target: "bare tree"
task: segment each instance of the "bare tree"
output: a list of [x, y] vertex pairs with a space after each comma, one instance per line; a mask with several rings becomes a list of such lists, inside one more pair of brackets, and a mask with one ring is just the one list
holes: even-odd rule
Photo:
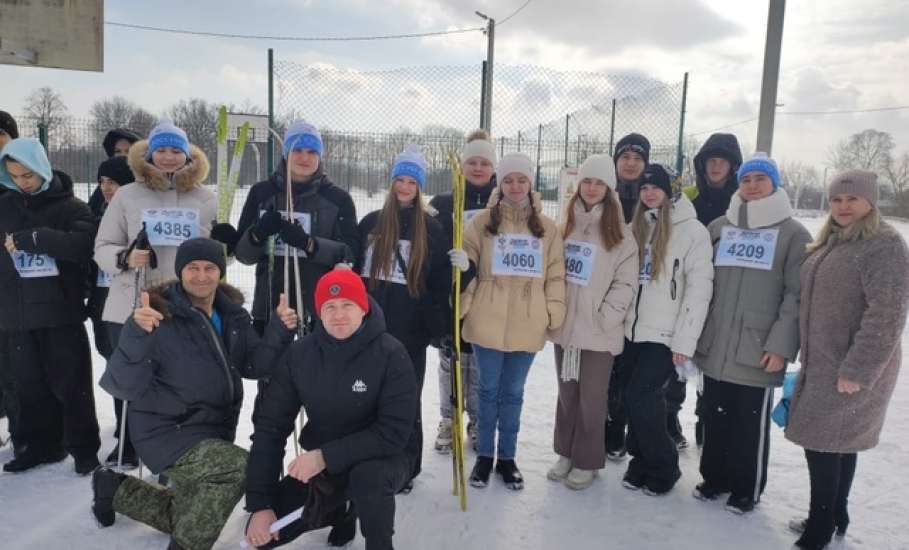
[[781, 177], [783, 186], [789, 189], [794, 208], [800, 207], [800, 198], [807, 190], [816, 188], [820, 186], [820, 176], [818, 170], [814, 167], [798, 161], [783, 162], [780, 168]]
[[892, 161], [886, 172], [886, 176], [892, 187], [898, 208], [898, 214], [904, 216], [909, 215], [909, 152], [904, 152], [902, 155]]
[[158, 120], [152, 113], [140, 107], [130, 116], [127, 127], [138, 133], [141, 136], [147, 136]]
[[26, 99], [25, 107], [25, 111], [28, 116], [36, 119], [39, 125], [43, 124], [47, 127], [49, 131], [63, 124], [69, 118], [69, 111], [63, 100], [61, 95], [52, 88], [45, 86], [32, 91]]
[[218, 107], [215, 103], [210, 103], [200, 98], [192, 98], [188, 100], [182, 100], [168, 109], [168, 114], [173, 120], [175, 124], [186, 132], [190, 142], [210, 153], [215, 149]]
[[830, 164], [838, 171], [850, 169], [861, 169], [873, 171], [881, 175], [885, 174], [892, 161], [892, 152], [895, 146], [892, 136], [888, 133], [872, 129], [866, 129], [843, 140], [833, 147], [829, 155]]

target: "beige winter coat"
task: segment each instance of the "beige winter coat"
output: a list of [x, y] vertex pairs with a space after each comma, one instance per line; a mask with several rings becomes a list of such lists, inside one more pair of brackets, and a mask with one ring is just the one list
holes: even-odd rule
[[[882, 223], [880, 231], [867, 240], [840, 242], [835, 233], [825, 246], [809, 256], [801, 270], [800, 332], [802, 369], [791, 401], [786, 438], [814, 452], [851, 453], [871, 449], [877, 445], [888, 405], [896, 384], [901, 362], [901, 340], [909, 304], [909, 251], [902, 237], [889, 225]], [[861, 390], [853, 394], [839, 393], [836, 388], [839, 376], [860, 384]]]
[[[477, 267], [477, 274], [462, 294], [461, 303], [463, 324], [463, 338], [470, 343], [501, 351], [516, 351], [537, 352], [544, 347], [547, 330], [560, 327], [565, 317], [565, 293], [563, 241], [554, 222], [543, 214], [538, 214], [544, 229], [542, 240], [542, 277], [510, 276], [493, 275], [493, 259], [495, 242], [502, 234], [530, 234], [527, 224], [529, 208], [516, 209], [503, 200], [500, 205], [502, 216], [498, 236], [489, 234], [486, 229], [492, 209], [499, 202], [499, 189], [495, 189], [490, 199], [487, 208], [474, 216], [464, 232], [464, 248], [469, 258]], [[539, 194], [534, 192], [532, 200], [536, 212], [543, 212]]]
[[[623, 240], [611, 250], [606, 250], [603, 244], [599, 225], [604, 205], [598, 204], [588, 212], [579, 199], [574, 207], [575, 225], [565, 241], [578, 241], [593, 244], [596, 248], [591, 275], [586, 286], [566, 280], [566, 319], [560, 328], [548, 331], [549, 340], [564, 347], [573, 346], [583, 350], [606, 352], [616, 355], [622, 353], [624, 342], [623, 334], [624, 318], [632, 299], [637, 282], [639, 265], [637, 244], [629, 228], [622, 222]], [[564, 227], [559, 227], [560, 236], [564, 231]]]
[[761, 359], [765, 352], [773, 352], [793, 362], [799, 351], [799, 271], [806, 254], [806, 246], [811, 239], [807, 230], [794, 219], [788, 196], [783, 189], [778, 189], [767, 198], [744, 203], [737, 192], [733, 197], [726, 214], [712, 222], [708, 228], [714, 247], [714, 260], [720, 243], [723, 227], [730, 226], [751, 229], [775, 228], [779, 231], [771, 270], [740, 267], [715, 266], [714, 289], [710, 310], [699, 341], [694, 361], [704, 374], [716, 380], [754, 387], [781, 387], [785, 369], [772, 373], [765, 372]]
[[[706, 316], [711, 297], [714, 272], [711, 260], [711, 248], [708, 232], [697, 219], [695, 210], [690, 200], [683, 193], [674, 200], [670, 216], [672, 227], [666, 254], [661, 267], [659, 277], [643, 284], [636, 284], [633, 300], [625, 319], [625, 337], [634, 342], [652, 342], [664, 344], [676, 353], [692, 356]], [[646, 211], [651, 236], [655, 229], [656, 211]]]
[[[175, 207], [198, 209], [200, 236], [208, 236], [217, 212], [217, 199], [214, 193], [201, 185], [209, 173], [209, 163], [203, 151], [194, 145], [190, 145], [191, 162], [174, 174], [173, 182], [145, 159], [149, 143], [145, 139], [133, 145], [130, 150], [128, 160], [137, 182], [124, 187], [117, 192], [102, 217], [95, 243], [95, 260], [101, 269], [113, 276], [102, 319], [106, 321], [123, 324], [132, 311], [135, 294], [135, 270], [122, 271], [118, 265], [118, 253], [127, 249], [133, 243], [142, 227], [142, 213], [144, 209]], [[177, 246], [154, 246], [158, 264], [156, 269], [147, 268], [147, 284], [152, 286], [175, 278], [174, 266]]]

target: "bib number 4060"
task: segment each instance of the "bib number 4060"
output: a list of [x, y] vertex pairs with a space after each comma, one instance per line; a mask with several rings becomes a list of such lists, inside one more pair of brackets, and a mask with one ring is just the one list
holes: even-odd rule
[[528, 254], [523, 254], [515, 252], [504, 254], [502, 262], [505, 266], [512, 267], [516, 267], [532, 269], [536, 267], [535, 256]]

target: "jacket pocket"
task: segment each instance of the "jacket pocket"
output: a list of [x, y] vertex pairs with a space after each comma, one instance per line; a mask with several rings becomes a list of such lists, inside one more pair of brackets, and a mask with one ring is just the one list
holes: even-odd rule
[[714, 340], [716, 336], [716, 322], [713, 315], [713, 309], [714, 303], [711, 301], [703, 328], [697, 342], [696, 349], [696, 353], [703, 355], [709, 355]]
[[742, 325], [736, 357], [738, 363], [755, 367], [763, 368], [760, 362], [764, 352], [764, 347], [771, 328], [776, 320], [776, 316], [764, 313], [749, 311], [743, 311]]

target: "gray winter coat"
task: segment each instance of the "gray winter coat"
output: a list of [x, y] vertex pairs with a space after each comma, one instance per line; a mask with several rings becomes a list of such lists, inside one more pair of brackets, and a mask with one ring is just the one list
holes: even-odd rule
[[[909, 251], [902, 237], [889, 225], [883, 222], [880, 231], [868, 240], [840, 242], [834, 233], [826, 246], [810, 255], [801, 269], [801, 294], [800, 323], [802, 343], [802, 369], [792, 398], [786, 438], [808, 449], [823, 452], [850, 453], [869, 449], [877, 446], [887, 407], [896, 383], [901, 361], [901, 336], [906, 320], [909, 303]], [[837, 379], [841, 376], [862, 386], [859, 392], [851, 394], [837, 392]]]
[[713, 297], [704, 328], [697, 345], [694, 361], [704, 374], [716, 380], [754, 387], [781, 387], [785, 369], [775, 373], [766, 373], [760, 362], [764, 352], [776, 353], [791, 361], [796, 358], [799, 348], [799, 270], [811, 238], [809, 232], [798, 222], [793, 219], [789, 199], [784, 190], [779, 189], [768, 197], [757, 201], [743, 202], [738, 194], [733, 197], [726, 215], [715, 220], [708, 226], [716, 262], [723, 226], [752, 229], [763, 228], [778, 228], [778, 236], [771, 270], [739, 267], [715, 266]]

